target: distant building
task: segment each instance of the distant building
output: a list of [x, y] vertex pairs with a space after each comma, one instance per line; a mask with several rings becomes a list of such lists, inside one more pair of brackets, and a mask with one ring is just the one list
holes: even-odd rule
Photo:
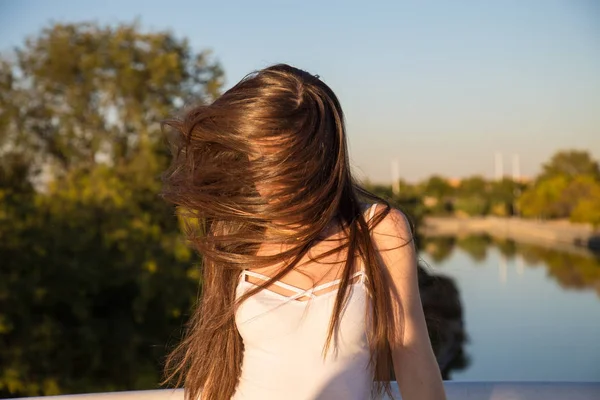
[[462, 180], [461, 178], [448, 178], [447, 181], [450, 186], [454, 188], [457, 188], [460, 184]]

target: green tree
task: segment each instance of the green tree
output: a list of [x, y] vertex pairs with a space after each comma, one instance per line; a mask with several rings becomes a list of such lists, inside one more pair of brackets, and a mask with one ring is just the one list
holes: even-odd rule
[[471, 216], [478, 216], [487, 214], [490, 206], [488, 196], [489, 198], [489, 184], [482, 176], [473, 176], [462, 180], [456, 190], [456, 194], [453, 205], [454, 211], [460, 214], [465, 214]]
[[397, 197], [402, 198], [408, 199], [412, 198], [419, 197], [420, 194], [418, 189], [416, 185], [410, 183], [403, 179], [399, 179], [398, 186], [399, 192], [397, 196]]
[[579, 175], [590, 175], [596, 179], [600, 179], [600, 169], [597, 161], [595, 161], [587, 151], [575, 150], [566, 150], [564, 151], [560, 151], [553, 155], [551, 159], [547, 163], [543, 165], [543, 171], [539, 178], [540, 179], [552, 178], [558, 175], [563, 175], [572, 178], [574, 178]]
[[518, 205], [522, 215], [526, 217], [557, 218], [571, 218], [572, 221], [597, 223], [596, 208], [594, 201], [600, 182], [600, 171], [597, 162], [585, 151], [570, 150], [556, 153], [543, 167], [543, 173], [537, 178], [535, 183], [525, 191], [518, 201]]
[[504, 216], [513, 215], [516, 200], [521, 193], [525, 186], [524, 185], [509, 178], [503, 178], [502, 180], [491, 182], [489, 191], [490, 213], [500, 216]]
[[558, 175], [551, 178], [547, 178], [538, 182], [522, 194], [518, 201], [518, 207], [522, 216], [526, 217], [549, 218], [557, 218], [566, 217], [564, 209], [560, 205], [560, 201], [563, 191], [568, 187], [569, 183], [568, 178], [563, 175]]
[[418, 225], [424, 213], [422, 206], [421, 198], [416, 194], [417, 192], [413, 186], [403, 181], [400, 182], [400, 190], [397, 195], [393, 193], [393, 188], [389, 185], [375, 184], [367, 181], [362, 183], [366, 189], [390, 202], [391, 205], [405, 212], [413, 225]]
[[84, 167], [89, 168], [101, 161], [117, 164], [129, 162], [141, 148], [159, 140], [160, 136], [159, 121], [186, 102], [212, 99], [219, 91], [223, 75], [220, 65], [212, 60], [208, 51], [193, 53], [186, 40], [179, 39], [169, 32], [144, 33], [136, 23], [104, 27], [94, 23], [56, 24], [42, 30], [40, 34], [27, 40], [24, 46], [16, 50], [16, 63], [4, 61], [1, 74], [2, 88], [8, 90], [2, 97], [2, 103], [13, 102], [13, 108], [3, 116], [3, 136], [10, 139], [10, 144], [18, 149], [26, 149], [29, 154], [37, 154], [36, 161], [50, 164], [56, 168], [55, 173], [60, 173], [76, 168]]
[[[15, 60], [0, 60], [0, 277], [0, 397], [151, 388], [160, 381], [165, 344], [178, 333], [187, 312], [195, 300], [198, 285], [197, 260], [182, 239], [174, 209], [158, 198], [160, 174], [169, 162], [158, 122], [185, 103], [209, 100], [217, 96], [224, 76], [218, 63], [212, 60], [208, 52], [194, 53], [187, 42], [167, 32], [144, 33], [136, 23], [104, 26], [92, 23], [51, 25], [16, 51]], [[50, 167], [51, 173], [40, 183], [41, 167]]]
[[367, 190], [371, 191], [375, 194], [387, 200], [391, 200], [393, 196], [392, 186], [388, 185], [387, 185], [371, 183], [367, 181], [363, 183], [363, 184]]
[[437, 175], [433, 175], [427, 180], [423, 184], [423, 188], [422, 190], [424, 195], [434, 197], [440, 199], [440, 200], [452, 195], [454, 190], [446, 178]]
[[580, 202], [592, 198], [594, 193], [600, 185], [600, 184], [594, 177], [587, 175], [578, 175], [572, 179], [562, 193], [557, 202], [556, 207], [558, 211], [562, 216], [569, 217]]
[[487, 199], [482, 196], [478, 196], [472, 195], [470, 196], [462, 196], [457, 198], [454, 202], [454, 211], [459, 214], [465, 214], [469, 216], [482, 216], [488, 213], [489, 207], [489, 203]]
[[593, 181], [587, 183], [590, 185], [585, 188], [585, 195], [580, 197], [572, 210], [570, 217], [571, 221], [578, 222], [589, 223], [593, 225], [596, 229], [600, 227], [600, 183]]
[[164, 353], [165, 344], [182, 323], [182, 317], [193, 303], [197, 285], [195, 278], [192, 253], [181, 239], [171, 208], [159, 202], [152, 208], [144, 201], [142, 191], [108, 167], [99, 166], [90, 173], [79, 171], [51, 184], [46, 195], [38, 195], [35, 206], [26, 218], [7, 218], [2, 225], [0, 253], [2, 257], [0, 291], [0, 394], [32, 395], [150, 388], [160, 381], [160, 360]]
[[522, 187], [522, 185], [515, 181], [509, 178], [504, 178], [501, 180], [492, 182], [490, 186], [490, 197], [493, 202], [504, 203], [512, 203], [514, 200], [516, 195]]
[[473, 177], [466, 178], [461, 181], [456, 191], [458, 196], [463, 196], [467, 197], [470, 196], [485, 197], [488, 191], [488, 183], [483, 177], [479, 176], [471, 176]]
[[451, 213], [452, 209], [452, 196], [454, 189], [450, 184], [446, 178], [440, 176], [434, 175], [417, 186], [421, 193], [422, 201], [421, 200], [422, 206], [421, 207], [425, 213], [437, 215], [445, 215]]

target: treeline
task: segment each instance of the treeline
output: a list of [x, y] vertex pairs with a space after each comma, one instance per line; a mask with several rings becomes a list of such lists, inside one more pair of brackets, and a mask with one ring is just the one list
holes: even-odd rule
[[0, 397], [47, 395], [64, 393], [154, 388], [161, 380], [161, 364], [169, 338], [176, 341], [189, 309], [196, 299], [198, 279], [195, 256], [182, 240], [174, 209], [159, 198], [160, 178], [170, 159], [159, 122], [187, 102], [210, 100], [219, 94], [224, 73], [207, 51], [195, 52], [186, 41], [166, 32], [145, 33], [135, 24], [102, 26], [92, 23], [51, 25], [0, 61]]
[[475, 176], [455, 181], [436, 175], [416, 184], [411, 184], [400, 180], [396, 194], [391, 186], [366, 184], [367, 187], [396, 204], [418, 218], [428, 215], [478, 216], [491, 215], [504, 217], [517, 216], [528, 218], [549, 219], [567, 218], [574, 222], [589, 223], [596, 227], [600, 226], [600, 171], [598, 162], [586, 151], [574, 150], [558, 151], [542, 168], [542, 172], [531, 181], [517, 180], [506, 177], [500, 180], [487, 180], [480, 176]]

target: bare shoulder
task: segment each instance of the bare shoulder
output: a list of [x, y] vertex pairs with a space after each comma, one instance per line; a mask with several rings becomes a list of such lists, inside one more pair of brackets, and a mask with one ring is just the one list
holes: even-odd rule
[[401, 293], [407, 291], [406, 283], [414, 281], [417, 274], [417, 259], [412, 230], [407, 216], [401, 211], [393, 207], [381, 218], [376, 216], [385, 214], [385, 205], [378, 205], [375, 211], [374, 221], [376, 224], [372, 229], [372, 240], [381, 265], [388, 276], [392, 285], [397, 287], [397, 293]]
[[[395, 208], [391, 207], [389, 211], [372, 229], [372, 237], [377, 248], [381, 251], [405, 246], [412, 247], [413, 237], [411, 226], [407, 217], [403, 212]], [[375, 210], [374, 219], [376, 222], [378, 216], [385, 211], [385, 205], [378, 204]]]

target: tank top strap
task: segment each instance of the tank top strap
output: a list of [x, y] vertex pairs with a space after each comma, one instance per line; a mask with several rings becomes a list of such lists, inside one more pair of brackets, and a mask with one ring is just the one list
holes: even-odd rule
[[369, 209], [368, 221], [370, 221], [373, 217], [375, 212], [376, 206], [377, 208], [377, 203], [374, 203]]

